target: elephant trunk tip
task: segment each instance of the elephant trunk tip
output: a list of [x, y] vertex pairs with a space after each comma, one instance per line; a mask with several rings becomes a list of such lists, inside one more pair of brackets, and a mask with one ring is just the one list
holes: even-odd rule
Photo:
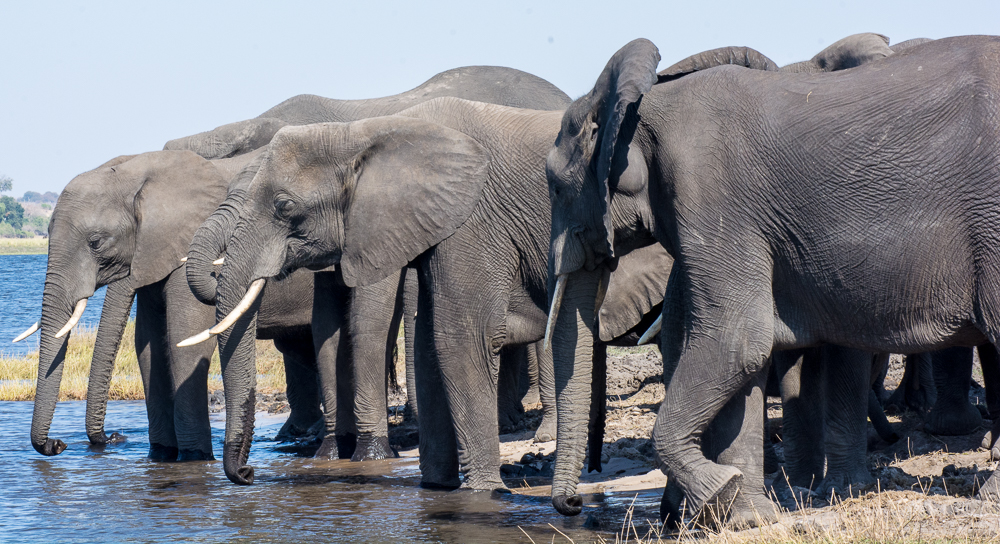
[[562, 495], [554, 495], [552, 499], [553, 505], [559, 513], [565, 516], [574, 516], [578, 515], [582, 512], [583, 500], [579, 494], [575, 494], [570, 496]]
[[117, 432], [113, 432], [110, 436], [106, 434], [103, 429], [94, 433], [88, 433], [88, 439], [92, 445], [98, 446], [123, 443], [127, 440], [127, 437]]
[[43, 442], [38, 442], [32, 441], [32, 444], [35, 450], [39, 453], [46, 456], [55, 456], [60, 454], [67, 449], [67, 445], [62, 440], [46, 438]]
[[229, 480], [235, 484], [240, 485], [251, 485], [254, 481], [254, 470], [252, 466], [244, 465], [233, 471], [226, 470], [226, 474]]

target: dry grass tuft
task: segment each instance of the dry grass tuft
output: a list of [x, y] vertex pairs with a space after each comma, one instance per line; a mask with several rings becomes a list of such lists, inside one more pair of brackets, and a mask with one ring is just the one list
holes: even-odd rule
[[35, 238], [0, 238], [0, 255], [25, 255], [46, 254], [48, 246], [48, 238], [37, 237]]
[[[60, 393], [60, 400], [83, 400], [87, 398], [87, 386], [96, 333], [95, 328], [77, 327], [71, 335], [67, 351]], [[138, 367], [134, 343], [134, 322], [130, 321], [126, 328], [115, 362], [108, 400], [141, 400], [145, 396]], [[13, 401], [29, 401], [34, 399], [38, 367], [38, 351], [22, 358], [0, 357], [0, 400]], [[285, 390], [285, 376], [282, 356], [274, 347], [271, 341], [257, 340], [258, 392], [273, 393]], [[222, 389], [222, 380], [217, 350], [213, 355], [209, 371], [208, 387], [210, 391]]]

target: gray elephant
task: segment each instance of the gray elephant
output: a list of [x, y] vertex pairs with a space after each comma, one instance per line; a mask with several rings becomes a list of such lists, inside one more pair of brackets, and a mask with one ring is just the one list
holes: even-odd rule
[[[676, 259], [664, 303], [662, 349], [672, 376], [653, 431], [658, 459], [680, 485], [692, 510], [703, 513], [738, 496], [742, 478], [739, 469], [707, 460], [696, 440], [727, 402], [754, 381], [772, 349], [804, 347], [824, 342], [879, 352], [915, 352], [998, 341], [1000, 331], [991, 317], [998, 308], [995, 294], [982, 287], [999, 264], [988, 248], [996, 227], [991, 215], [968, 203], [993, 199], [989, 186], [995, 174], [997, 130], [988, 120], [997, 78], [986, 58], [1000, 53], [1000, 41], [982, 36], [933, 41], [852, 70], [823, 74], [777, 74], [729, 66], [657, 84], [655, 46], [643, 39], [631, 43], [614, 55], [592, 91], [569, 107], [547, 166], [553, 193], [553, 234], [551, 250], [557, 273], [578, 284], [577, 277], [613, 258], [608, 216], [621, 206], [641, 209], [656, 227], [656, 238]], [[613, 181], [633, 167], [648, 173], [648, 198], [637, 202]], [[921, 219], [932, 200], [941, 220]], [[980, 494], [995, 496], [997, 478], [990, 478]], [[989, 90], [980, 95], [966, 92], [969, 85]], [[736, 510], [730, 520], [751, 515]], [[948, 180], [945, 189], [930, 180]]]
[[[498, 358], [505, 347], [534, 343], [544, 336], [547, 302], [548, 191], [544, 175], [544, 154], [557, 133], [561, 112], [540, 112], [441, 97], [392, 117], [284, 128], [276, 136], [255, 181], [239, 227], [230, 242], [219, 288], [220, 308], [226, 298], [238, 299], [255, 279], [279, 276], [301, 267], [335, 267], [347, 285], [365, 285], [408, 263], [418, 271], [420, 290], [415, 342], [422, 484], [429, 487], [492, 489], [504, 487], [500, 478], [496, 415]], [[620, 293], [612, 280], [604, 296], [606, 302], [629, 294]], [[301, 169], [299, 164], [315, 164], [317, 168]], [[617, 306], [635, 308], [631, 301]]]
[[[64, 442], [47, 436], [56, 403], [69, 332], [96, 288], [109, 284], [95, 349], [88, 400], [87, 433], [94, 444], [121, 439], [104, 433], [103, 422], [112, 366], [133, 299], [138, 299], [136, 322], [136, 349], [144, 385], [149, 423], [151, 459], [213, 459], [206, 388], [208, 365], [215, 345], [211, 343], [192, 348], [175, 348], [172, 344], [214, 321], [214, 311], [195, 300], [187, 286], [181, 259], [196, 225], [209, 215], [223, 198], [229, 182], [254, 156], [210, 162], [190, 152], [167, 151], [120, 157], [73, 179], [64, 191], [49, 223], [50, 245], [42, 312], [40, 361], [31, 437], [34, 448], [47, 456], [63, 452]], [[297, 307], [280, 301], [311, 293], [311, 277], [300, 274], [267, 293], [267, 327], [262, 329], [262, 337], [275, 339], [277, 348], [285, 355], [292, 412], [288, 424], [307, 427], [321, 418], [315, 364], [311, 350], [300, 349], [304, 339], [308, 343], [311, 312], [308, 304]]]
[[[360, 101], [339, 101], [309, 96], [296, 97], [270, 110], [260, 118], [222, 127], [204, 134], [168, 143], [166, 147], [186, 147], [206, 155], [233, 154], [264, 143], [271, 138], [259, 136], [279, 124], [297, 124], [320, 121], [347, 121], [379, 114], [388, 114], [439, 96], [454, 96], [501, 104], [539, 109], [563, 109], [569, 101], [566, 95], [544, 80], [514, 69], [498, 67], [466, 67], [442, 73], [412, 91], [390, 97]], [[188, 280], [192, 290], [199, 299], [208, 302], [215, 301], [218, 284], [212, 263], [227, 250], [227, 243], [239, 222], [247, 192], [245, 187], [233, 187], [225, 201], [196, 234], [191, 245], [188, 264]], [[323, 271], [316, 274], [317, 302], [335, 297], [354, 297], [355, 303], [344, 309], [337, 305], [320, 305], [328, 311], [314, 313], [314, 333], [325, 400], [328, 405], [337, 395], [336, 366], [323, 361], [337, 361], [341, 324], [357, 322], [354, 316], [336, 312], [366, 313], [365, 294], [369, 286], [342, 292], [342, 282], [335, 271]], [[356, 344], [352, 352], [356, 418], [359, 435], [368, 443], [388, 446], [385, 418], [385, 352], [372, 343]], [[231, 353], [252, 358], [252, 342], [239, 331], [235, 337], [226, 336], [219, 351], [228, 362]], [[252, 471], [239, 472], [246, 459], [246, 451], [239, 461], [236, 456], [224, 458], [227, 476], [236, 483], [252, 483]], [[333, 456], [337, 423], [328, 409], [324, 442], [317, 455]], [[231, 415], [227, 428], [250, 425]], [[249, 438], [247, 426], [239, 439], [227, 438], [227, 443], [235, 444]], [[244, 387], [251, 385], [244, 378], [226, 381]], [[220, 317], [233, 308], [221, 308], [237, 301], [231, 300], [220, 305]], [[552, 427], [551, 423], [543, 423], [543, 427]], [[249, 366], [242, 363], [231, 367]]]

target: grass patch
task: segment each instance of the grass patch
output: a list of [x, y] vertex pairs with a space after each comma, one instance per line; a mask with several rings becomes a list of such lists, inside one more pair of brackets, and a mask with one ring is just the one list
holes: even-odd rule
[[0, 255], [27, 255], [46, 254], [48, 247], [48, 238], [37, 237], [35, 238], [0, 238]]
[[[96, 328], [78, 327], [72, 332], [67, 349], [59, 400], [85, 400], [96, 333]], [[134, 321], [129, 321], [115, 361], [108, 400], [144, 400], [144, 392], [138, 366], [134, 343]], [[0, 355], [0, 401], [30, 401], [34, 399], [38, 367], [38, 351], [23, 357], [12, 358]], [[285, 391], [285, 376], [282, 355], [274, 347], [271, 341], [257, 340], [258, 391], [265, 393]], [[210, 391], [223, 388], [217, 349], [213, 354], [209, 370], [208, 387]]]

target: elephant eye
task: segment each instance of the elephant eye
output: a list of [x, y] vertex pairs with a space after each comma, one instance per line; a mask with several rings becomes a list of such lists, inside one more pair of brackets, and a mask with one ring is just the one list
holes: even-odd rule
[[103, 238], [97, 237], [99, 238], [93, 238], [88, 241], [88, 246], [93, 250], [98, 250], [103, 244]]
[[277, 198], [274, 204], [276, 213], [281, 217], [286, 217], [294, 210], [296, 206], [295, 202], [289, 199], [285, 198]]

